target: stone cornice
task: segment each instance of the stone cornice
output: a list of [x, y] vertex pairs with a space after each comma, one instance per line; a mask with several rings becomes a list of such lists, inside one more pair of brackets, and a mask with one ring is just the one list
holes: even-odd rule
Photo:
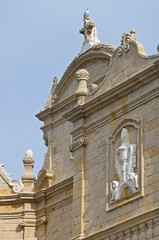
[[73, 195], [71, 194], [72, 195], [68, 196], [61, 200], [57, 202], [46, 206], [45, 209], [47, 214], [51, 213], [50, 212], [63, 207], [71, 203], [72, 203], [73, 199]]
[[[125, 110], [123, 107], [119, 107], [112, 113], [114, 114], [108, 114], [98, 118], [88, 124], [87, 124], [84, 126], [85, 132], [86, 133], [90, 132], [94, 130], [100, 126], [101, 127], [106, 124], [107, 124], [113, 120], [120, 117], [125, 114]], [[133, 101], [130, 102], [125, 106], [127, 110], [126, 111], [127, 112], [129, 112], [143, 104], [158, 96], [159, 96], [159, 87], [138, 98]]]
[[9, 211], [11, 212], [7, 211], [2, 211], [4, 212], [0, 212], [0, 217], [1, 221], [3, 218], [4, 220], [7, 219], [5, 220], [10, 219], [18, 219], [23, 217], [23, 211]]
[[[120, 98], [131, 93], [133, 88], [133, 92], [134, 91], [145, 84], [153, 80], [157, 77], [158, 77], [159, 70], [158, 65], [158, 60], [154, 65], [132, 77], [124, 82], [113, 88], [93, 99], [89, 101], [85, 104], [81, 106], [77, 106], [72, 109], [72, 110], [65, 114], [64, 113], [64, 118], [71, 122], [74, 122], [79, 119], [79, 118], [88, 116], [93, 113], [113, 102], [118, 100]], [[146, 94], [147, 95], [151, 95], [153, 91], [153, 93], [158, 92], [157, 88]], [[139, 98], [138, 97], [138, 102], [142, 102], [142, 98], [144, 98], [143, 96]], [[108, 117], [112, 118], [112, 115]]]
[[37, 114], [36, 115], [37, 118], [41, 121], [43, 121], [53, 116], [54, 113], [55, 115], [57, 111], [62, 111], [63, 109], [68, 107], [69, 105], [74, 103], [75, 105], [76, 103], [76, 99], [74, 95], [73, 95], [71, 96], [70, 96], [67, 98], [63, 100], [58, 103], [57, 103], [50, 108], [48, 108], [44, 110]]
[[157, 209], [153, 209], [144, 213], [131, 218], [120, 223], [116, 224], [112, 226], [102, 230], [87, 237], [84, 237], [81, 239], [86, 240], [100, 240], [113, 234], [117, 234], [117, 233], [122, 231], [128, 228], [133, 227], [150, 220], [155, 218], [158, 217], [159, 217], [159, 208], [155, 208]]
[[44, 169], [43, 170], [38, 177], [38, 178], [34, 186], [35, 190], [39, 190], [38, 189], [40, 186], [43, 180], [47, 178], [47, 179], [51, 179], [53, 175], [53, 171], [52, 170]]
[[34, 195], [36, 193], [32, 192], [34, 193], [27, 193], [29, 192], [23, 193], [25, 192], [21, 192], [17, 194], [3, 195], [0, 196], [0, 206], [5, 205], [15, 204], [22, 203], [29, 201], [31, 202], [35, 202]]
[[69, 177], [71, 178], [67, 178], [66, 180], [61, 181], [61, 182], [54, 185], [50, 187], [45, 190], [41, 190], [35, 193], [35, 197], [37, 201], [40, 201], [38, 200], [44, 197], [45, 198], [49, 198], [54, 195], [58, 194], [64, 190], [71, 188], [73, 185], [73, 177]]

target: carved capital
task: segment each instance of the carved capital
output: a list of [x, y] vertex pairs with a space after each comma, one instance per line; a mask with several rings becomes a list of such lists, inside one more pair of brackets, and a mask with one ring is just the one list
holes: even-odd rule
[[71, 144], [69, 148], [71, 153], [72, 152], [73, 152], [77, 149], [83, 146], [87, 145], [88, 141], [88, 138], [86, 137], [82, 137], [76, 140]]

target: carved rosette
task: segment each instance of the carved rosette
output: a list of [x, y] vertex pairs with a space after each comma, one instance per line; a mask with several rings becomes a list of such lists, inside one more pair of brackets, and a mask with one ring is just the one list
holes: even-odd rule
[[72, 152], [73, 152], [79, 148], [88, 144], [88, 138], [86, 137], [82, 137], [74, 141], [73, 142], [70, 146], [69, 148], [71, 153]]

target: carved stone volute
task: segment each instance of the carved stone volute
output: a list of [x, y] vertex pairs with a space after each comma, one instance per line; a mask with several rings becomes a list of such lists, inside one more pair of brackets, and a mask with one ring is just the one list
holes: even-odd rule
[[80, 105], [83, 105], [85, 102], [85, 96], [87, 96], [88, 95], [87, 82], [89, 78], [89, 74], [87, 70], [83, 69], [81, 69], [77, 71], [76, 74], [77, 82], [78, 80], [79, 84], [78, 88], [75, 93], [77, 99], [77, 103]]

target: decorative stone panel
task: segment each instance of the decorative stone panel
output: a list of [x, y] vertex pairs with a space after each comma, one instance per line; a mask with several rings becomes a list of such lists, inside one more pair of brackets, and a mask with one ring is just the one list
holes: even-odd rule
[[136, 199], [143, 196], [144, 192], [143, 191], [143, 169], [144, 171], [143, 162], [143, 157], [142, 128], [142, 124], [141, 120], [134, 119], [130, 118], [130, 119], [126, 118], [118, 125], [112, 134], [108, 137], [107, 142], [106, 165], [106, 211], [111, 210], [120, 206]]

